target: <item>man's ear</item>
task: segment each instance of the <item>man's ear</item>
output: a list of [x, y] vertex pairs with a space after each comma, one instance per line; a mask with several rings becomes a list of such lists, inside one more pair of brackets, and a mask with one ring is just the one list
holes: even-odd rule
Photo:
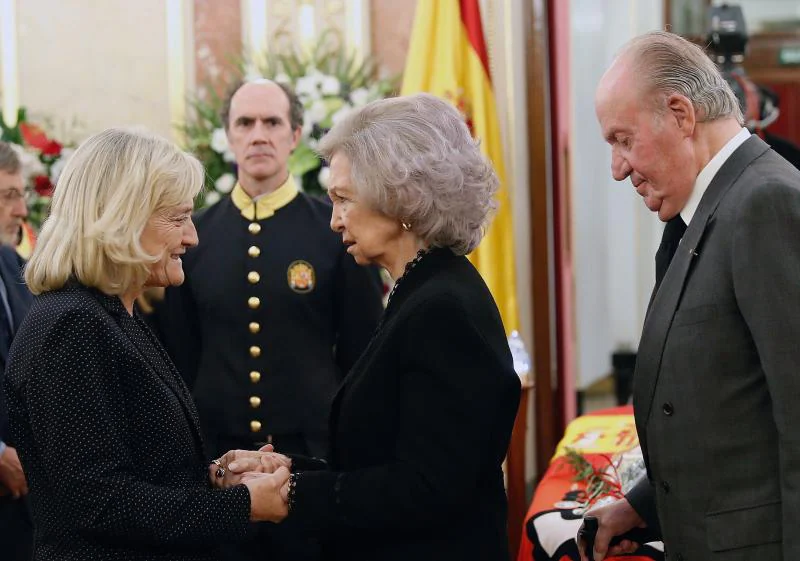
[[302, 129], [301, 127], [297, 127], [297, 128], [293, 130], [293, 142], [292, 151], [294, 151], [298, 146], [299, 145], [302, 134]]
[[666, 105], [670, 114], [675, 120], [678, 127], [687, 137], [693, 134], [697, 120], [697, 116], [693, 105], [687, 97], [680, 94], [673, 93], [669, 95], [666, 100]]

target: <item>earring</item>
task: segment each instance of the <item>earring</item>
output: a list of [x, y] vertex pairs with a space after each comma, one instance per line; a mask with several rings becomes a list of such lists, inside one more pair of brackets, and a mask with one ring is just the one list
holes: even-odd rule
[[407, 222], [402, 222], [401, 220], [401, 227], [402, 227], [404, 231], [410, 231], [411, 229], [411, 224]]

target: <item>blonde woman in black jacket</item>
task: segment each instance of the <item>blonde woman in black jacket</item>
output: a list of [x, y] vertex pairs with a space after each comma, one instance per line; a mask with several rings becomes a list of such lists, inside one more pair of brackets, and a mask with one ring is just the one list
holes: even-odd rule
[[216, 560], [216, 545], [245, 535], [250, 520], [281, 520], [287, 510], [277, 491], [288, 478], [288, 459], [268, 454], [274, 474], [223, 490], [214, 488], [218, 466], [208, 464], [199, 430], [195, 405], [175, 367], [133, 304], [146, 286], [168, 286], [183, 283], [181, 254], [199, 242], [191, 218], [193, 199], [204, 182], [201, 164], [163, 139], [140, 132], [112, 128], [85, 141], [68, 162], [55, 191], [53, 205], [25, 274], [28, 287], [37, 295], [10, 351], [5, 383], [12, 433], [28, 480], [35, 527], [34, 560]]

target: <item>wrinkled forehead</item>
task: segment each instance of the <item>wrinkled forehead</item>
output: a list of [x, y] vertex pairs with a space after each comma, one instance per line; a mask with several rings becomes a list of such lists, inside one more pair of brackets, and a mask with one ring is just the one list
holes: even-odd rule
[[352, 177], [352, 166], [348, 157], [341, 152], [335, 152], [330, 159], [328, 183], [327, 190], [331, 192], [340, 194], [353, 192]]
[[231, 117], [244, 115], [254, 117], [261, 117], [277, 115], [282, 116], [288, 115], [290, 107], [289, 101], [285, 92], [276, 84], [272, 82], [264, 82], [262, 83], [248, 83], [243, 85], [233, 96], [231, 100]]
[[595, 93], [595, 107], [598, 119], [603, 127], [605, 121], [610, 121], [632, 112], [637, 112], [644, 107], [649, 105], [650, 97], [641, 78], [637, 78], [632, 65], [614, 63], [601, 79]]
[[22, 172], [21, 170], [15, 173], [10, 173], [4, 170], [0, 170], [0, 189], [6, 190], [5, 189], [13, 188], [23, 192], [25, 188], [25, 183]]
[[595, 94], [596, 103], [607, 102], [612, 98], [616, 97], [633, 87], [636, 81], [632, 77], [632, 64], [625, 56], [616, 58], [605, 72], [598, 83]]
[[608, 85], [602, 85], [598, 89], [595, 96], [595, 108], [596, 114], [603, 136], [607, 137], [612, 131], [620, 126], [619, 122], [626, 112], [626, 107], [630, 104], [625, 91], [618, 91], [613, 87], [613, 83]]

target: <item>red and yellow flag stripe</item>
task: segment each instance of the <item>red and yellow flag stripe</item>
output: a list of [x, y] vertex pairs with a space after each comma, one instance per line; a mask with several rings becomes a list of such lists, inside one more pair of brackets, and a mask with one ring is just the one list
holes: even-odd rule
[[512, 214], [506, 182], [503, 149], [491, 79], [488, 53], [484, 37], [478, 0], [423, 0], [418, 3], [403, 80], [402, 94], [407, 95], [420, 92], [428, 92], [448, 100], [462, 112], [474, 136], [481, 140], [481, 150], [492, 161], [501, 185], [497, 195], [498, 211], [482, 243], [469, 257], [482, 275], [496, 300], [508, 332], [519, 328], [516, 289]]

